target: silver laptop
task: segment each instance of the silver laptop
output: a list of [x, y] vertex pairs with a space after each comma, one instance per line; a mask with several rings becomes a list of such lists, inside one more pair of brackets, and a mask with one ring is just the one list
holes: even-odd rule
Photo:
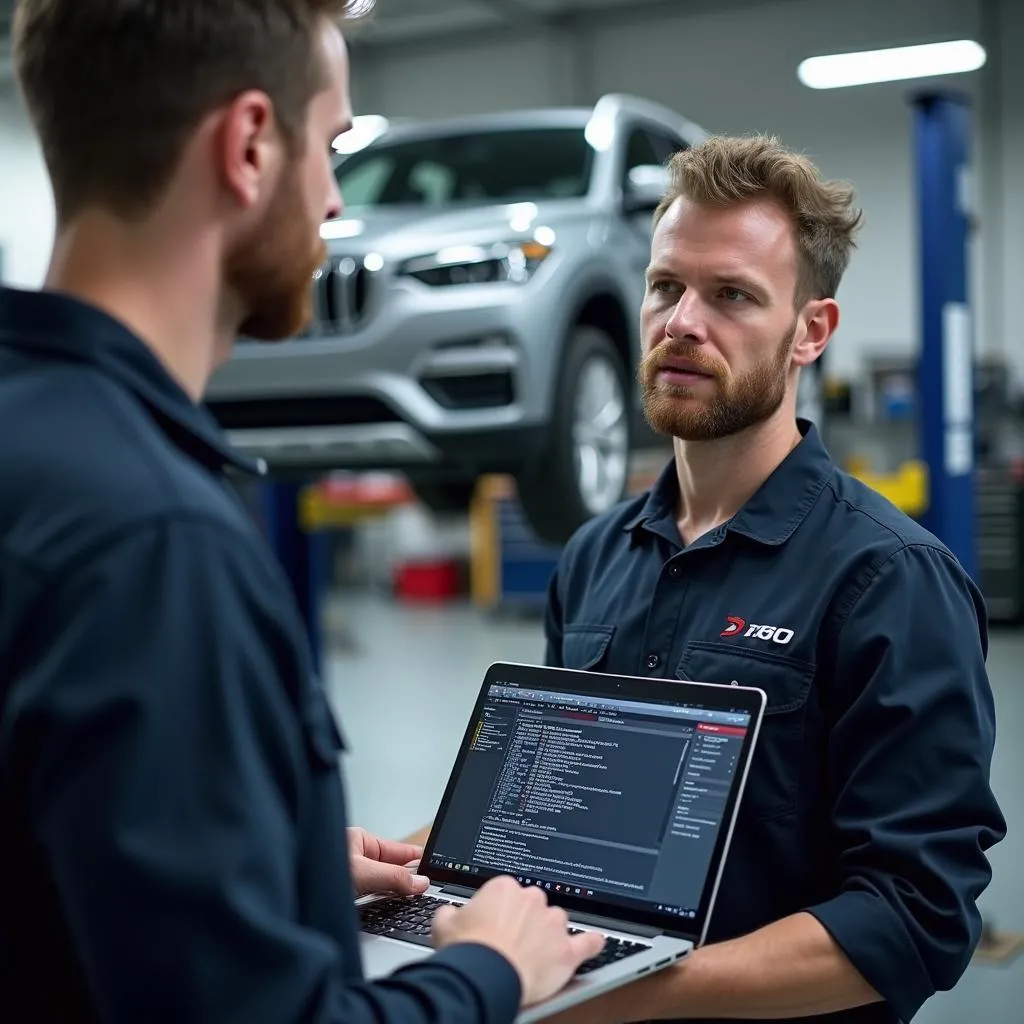
[[550, 902], [567, 908], [572, 928], [598, 930], [608, 938], [602, 954], [582, 966], [570, 983], [552, 998], [522, 1011], [520, 1024], [539, 1020], [678, 961], [704, 942], [766, 701], [764, 691], [746, 687], [637, 678], [499, 662], [488, 669], [425, 848], [419, 871], [432, 879], [428, 892], [415, 898], [371, 897], [360, 902], [362, 953], [367, 976], [374, 979], [431, 954], [430, 919], [439, 905], [465, 903], [487, 879], [500, 873], [545, 890]]

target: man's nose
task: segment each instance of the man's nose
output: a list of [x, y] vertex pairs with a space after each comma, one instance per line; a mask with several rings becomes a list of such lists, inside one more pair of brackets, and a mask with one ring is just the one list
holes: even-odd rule
[[687, 339], [699, 341], [704, 336], [703, 323], [703, 315], [699, 298], [694, 295], [691, 289], [681, 295], [666, 325], [665, 331], [667, 336], [674, 339]]
[[332, 178], [332, 182], [327, 205], [325, 220], [332, 220], [341, 216], [344, 210], [344, 202], [336, 180]]

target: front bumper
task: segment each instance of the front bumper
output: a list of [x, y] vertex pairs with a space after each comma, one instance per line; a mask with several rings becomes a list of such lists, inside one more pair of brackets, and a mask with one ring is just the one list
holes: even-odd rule
[[549, 317], [546, 323], [535, 302], [522, 301], [532, 286], [495, 285], [437, 288], [383, 276], [371, 290], [363, 322], [349, 333], [320, 334], [275, 344], [240, 343], [229, 362], [215, 375], [207, 391], [206, 403], [238, 449], [266, 460], [272, 468], [447, 468], [456, 466], [471, 470], [506, 471], [535, 456], [543, 441], [559, 351]]

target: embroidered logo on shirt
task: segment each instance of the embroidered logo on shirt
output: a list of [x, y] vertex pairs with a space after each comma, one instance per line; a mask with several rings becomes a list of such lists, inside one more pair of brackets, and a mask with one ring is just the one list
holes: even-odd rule
[[731, 638], [740, 636], [775, 642], [782, 645], [790, 643], [794, 636], [794, 632], [791, 628], [752, 623], [748, 626], [744, 619], [736, 616], [727, 616], [728, 626], [721, 632], [720, 637]]

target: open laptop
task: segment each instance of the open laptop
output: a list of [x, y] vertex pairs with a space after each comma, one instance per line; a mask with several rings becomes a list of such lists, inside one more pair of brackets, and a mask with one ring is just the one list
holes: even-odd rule
[[583, 965], [568, 985], [550, 999], [522, 1011], [520, 1024], [537, 1021], [683, 958], [705, 939], [766, 700], [764, 692], [746, 687], [637, 678], [499, 662], [488, 669], [418, 869], [433, 883], [425, 894], [415, 897], [372, 897], [360, 902], [362, 953], [367, 977], [376, 978], [431, 954], [430, 922], [439, 905], [465, 903], [488, 878], [505, 873], [525, 885], [542, 887], [551, 902], [567, 909], [572, 928], [600, 930], [608, 937], [603, 952]]

